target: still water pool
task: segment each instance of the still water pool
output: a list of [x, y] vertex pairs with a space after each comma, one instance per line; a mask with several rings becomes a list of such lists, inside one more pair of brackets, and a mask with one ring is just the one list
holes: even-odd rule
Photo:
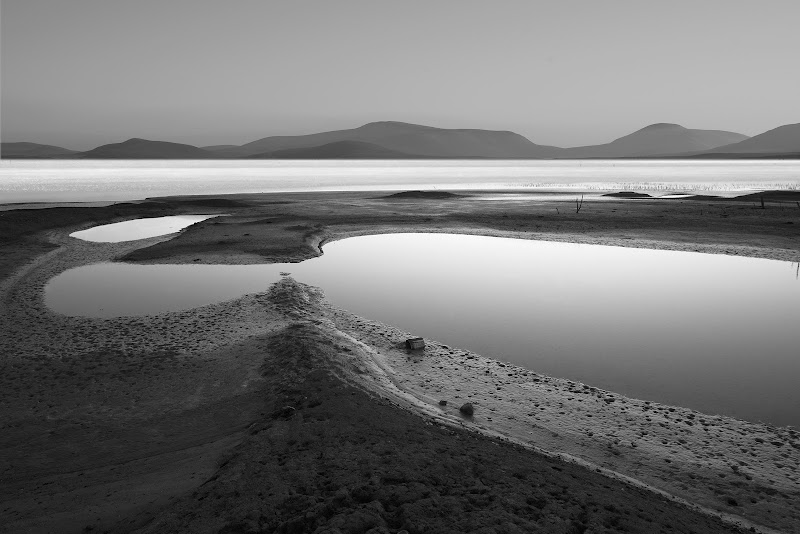
[[769, 260], [693, 253], [444, 234], [391, 234], [353, 238], [326, 244], [323, 256], [296, 264], [230, 266], [97, 264], [73, 269], [53, 278], [44, 291], [47, 305], [61, 314], [100, 317], [154, 314], [186, 309], [265, 290], [287, 270], [296, 279], [322, 288], [331, 302], [354, 313], [427, 337], [551, 375], [565, 377], [638, 398], [691, 407], [709, 413], [721, 413], [755, 421], [800, 426], [800, 285], [796, 264]]
[[209, 218], [215, 217], [218, 215], [181, 215], [138, 219], [97, 226], [70, 234], [71, 237], [93, 242], [119, 242], [142, 239], [175, 233], [193, 224]]

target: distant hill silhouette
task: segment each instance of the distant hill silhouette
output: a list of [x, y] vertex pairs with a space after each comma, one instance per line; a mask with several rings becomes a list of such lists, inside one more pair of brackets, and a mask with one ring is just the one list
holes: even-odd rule
[[213, 152], [221, 150], [225, 150], [229, 149], [236, 148], [240, 145], [228, 144], [224, 144], [220, 145], [215, 145], [199, 147], [205, 150]]
[[119, 143], [103, 145], [89, 151], [78, 154], [80, 158], [95, 159], [199, 159], [214, 158], [213, 153], [191, 145], [135, 138]]
[[738, 142], [706, 151], [704, 155], [718, 154], [723, 155], [757, 155], [777, 154], [797, 157], [800, 152], [800, 123], [782, 126]]
[[2, 144], [2, 158], [86, 158], [109, 159], [219, 159], [246, 158], [269, 159], [419, 159], [430, 158], [453, 159], [464, 158], [530, 159], [639, 158], [705, 158], [709, 159], [774, 158], [800, 158], [800, 124], [789, 124], [752, 137], [729, 131], [689, 129], [676, 124], [663, 123], [653, 124], [606, 144], [567, 148], [536, 144], [515, 132], [477, 129], [446, 129], [400, 122], [385, 121], [368, 123], [357, 128], [293, 136], [270, 136], [242, 145], [214, 145], [202, 148], [191, 145], [134, 138], [121, 143], [107, 144], [85, 152], [77, 152], [54, 146], [23, 142]]
[[371, 143], [359, 141], [337, 141], [318, 146], [286, 149], [248, 156], [252, 159], [410, 159], [416, 156], [393, 150]]
[[657, 123], [646, 127], [606, 144], [571, 148], [565, 149], [557, 158], [612, 158], [649, 157], [663, 155], [670, 155], [703, 151], [749, 139], [745, 135], [728, 131], [688, 129], [677, 124]]
[[373, 122], [354, 129], [333, 131], [307, 135], [293, 136], [277, 136], [267, 137], [232, 149], [218, 150], [217, 154], [233, 157], [243, 157], [291, 149], [316, 147], [340, 141], [358, 141], [377, 145], [385, 149], [413, 155], [417, 157], [460, 158], [480, 157], [493, 158], [527, 158], [550, 157], [563, 149], [556, 147], [537, 145], [520, 135], [509, 131], [497, 131], [473, 129], [445, 129], [399, 122]]
[[5, 142], [0, 144], [0, 157], [5, 158], [54, 158], [70, 156], [76, 153], [75, 151], [52, 145], [47, 145], [29, 142]]

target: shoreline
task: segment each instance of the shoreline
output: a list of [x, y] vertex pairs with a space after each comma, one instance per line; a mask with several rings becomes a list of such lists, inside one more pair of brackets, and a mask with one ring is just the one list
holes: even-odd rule
[[[463, 428], [518, 444], [538, 453], [582, 466], [633, 486], [651, 491], [706, 514], [720, 517], [728, 523], [762, 532], [779, 532], [728, 510], [720, 510], [719, 499], [710, 499], [701, 492], [687, 492], [686, 473], [697, 468], [690, 482], [717, 484], [712, 476], [726, 476], [728, 462], [713, 462], [724, 452], [731, 463], [742, 455], [730, 454], [731, 449], [747, 444], [734, 436], [748, 431], [760, 433], [771, 426], [717, 415], [710, 416], [691, 409], [632, 398], [571, 380], [542, 374], [466, 350], [448, 346], [427, 338], [425, 356], [403, 358], [405, 350], [385, 341], [387, 337], [395, 341], [413, 336], [390, 325], [362, 318], [327, 303], [327, 307], [337, 318], [336, 327], [363, 345], [373, 364], [367, 378], [353, 377], [378, 394], [389, 395], [409, 409], [438, 422]], [[728, 431], [728, 436], [716, 436], [717, 448], [684, 439], [680, 429], [666, 429], [663, 424], [687, 414], [690, 419], [713, 420], [709, 425]], [[674, 450], [655, 442], [667, 438], [681, 443], [684, 455], [694, 453], [692, 457], [675, 459]], [[736, 475], [765, 479], [773, 473], [772, 465], [756, 473], [735, 470]], [[580, 394], [592, 395], [595, 405], [587, 408], [570, 401]], [[459, 414], [458, 407], [467, 401], [475, 406], [475, 415], [467, 419]], [[646, 452], [633, 458], [624, 458], [642, 446]], [[627, 406], [616, 411], [606, 398]], [[538, 382], [548, 387], [548, 392], [534, 391]], [[436, 371], [437, 363], [449, 364], [447, 371]], [[631, 406], [643, 412], [636, 417], [628, 412]], [[534, 406], [533, 411], [523, 414], [520, 406]], [[669, 462], [666, 469], [659, 469], [658, 460]], [[736, 494], [737, 503], [748, 496], [743, 492]], [[652, 421], [645, 414], [649, 412], [662, 421]], [[448, 401], [445, 407], [438, 406], [439, 399]], [[698, 459], [709, 463], [702, 470]], [[793, 480], [787, 480], [789, 486], [796, 486]], [[583, 418], [574, 416], [584, 410]], [[624, 418], [626, 428], [618, 424]], [[352, 322], [360, 326], [352, 330]]]
[[[500, 436], [529, 448], [562, 452], [609, 473], [616, 472], [688, 501], [734, 517], [740, 515], [750, 518], [758, 532], [779, 532], [759, 525], [772, 523], [783, 529], [800, 522], [790, 505], [800, 495], [798, 435], [789, 427], [777, 428], [631, 399], [572, 381], [542, 375], [431, 341], [423, 359], [411, 359], [395, 344], [409, 335], [392, 327], [355, 316], [320, 299], [301, 306], [294, 302], [288, 318], [312, 323], [361, 347], [359, 359], [345, 375], [347, 381], [371, 386], [374, 394], [394, 396], [397, 403], [425, 407], [428, 416], [451, 425], [465, 424], [488, 435]], [[174, 314], [132, 319], [97, 320], [60, 317], [44, 308], [40, 290], [51, 276], [71, 266], [102, 259], [117, 259], [143, 253], [145, 262], [187, 262], [194, 244], [216, 240], [222, 227], [235, 223], [250, 229], [265, 220], [261, 214], [248, 212], [228, 222], [199, 224], [180, 234], [116, 245], [80, 243], [64, 236], [76, 228], [48, 231], [59, 248], [42, 255], [0, 285], [5, 312], [0, 318], [11, 334], [2, 351], [16, 356], [2, 365], [21, 364], [6, 379], [32, 380], [49, 359], [78, 361], [100, 344], [125, 356], [125, 342], [142, 352], [141, 361], [154, 360], [153, 366], [164, 366], [157, 352], [182, 347], [163, 371], [155, 367], [161, 386], [150, 403], [141, 394], [137, 402], [120, 405], [115, 414], [176, 413], [194, 402], [196, 407], [253, 395], [263, 380], [253, 370], [258, 357], [247, 348], [249, 340], [274, 334], [288, 325], [285, 313], [262, 293]], [[333, 240], [402, 228], [401, 222], [371, 224], [366, 228], [347, 222], [336, 226], [301, 224], [291, 217], [273, 219], [284, 226], [265, 237], [258, 244], [290, 234], [294, 243], [257, 256], [241, 246], [225, 256], [226, 263], [268, 262], [269, 257], [299, 261]], [[787, 259], [800, 257], [797, 249], [760, 247], [750, 243], [698, 243], [637, 240], [634, 235], [590, 235], [466, 226], [460, 233], [568, 241], [631, 245]], [[46, 413], [52, 420], [54, 408], [5, 394], [1, 407], [16, 407], [19, 422], [37, 420]], [[182, 392], [178, 403], [160, 398], [190, 377], [205, 377], [207, 392]], [[101, 420], [108, 417], [100, 397], [93, 408], [79, 402], [61, 416], [65, 421], [79, 413]], [[408, 223], [403, 230], [452, 232], [456, 225]], [[224, 392], [214, 386], [211, 376], [223, 369], [223, 374], [237, 377]], [[456, 414], [461, 401], [475, 403], [476, 415], [467, 423]], [[200, 253], [202, 263], [214, 263], [221, 256], [216, 250]], [[79, 375], [92, 376], [104, 355], [99, 355]], [[232, 365], [228, 353], [231, 347], [241, 347], [243, 356]], [[217, 433], [212, 437], [231, 436], [250, 425], [242, 418], [235, 433]], [[256, 401], [248, 416], [257, 420], [262, 401]], [[28, 360], [37, 362], [29, 377], [24, 371]], [[141, 390], [135, 380], [128, 386], [132, 392]], [[60, 392], [37, 392], [45, 399]], [[521, 413], [520, 405], [539, 408]], [[444, 410], [438, 406], [438, 400], [449, 400]], [[106, 401], [117, 394], [106, 392]]]

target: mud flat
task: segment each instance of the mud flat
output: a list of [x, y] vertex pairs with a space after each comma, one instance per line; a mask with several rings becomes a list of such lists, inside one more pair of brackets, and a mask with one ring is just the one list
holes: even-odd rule
[[[333, 307], [317, 290], [285, 278], [266, 293], [179, 313], [137, 318], [95, 319], [58, 316], [44, 307], [41, 290], [52, 276], [78, 265], [115, 259], [151, 262], [247, 263], [300, 260], [319, 254], [320, 243], [353, 235], [397, 231], [459, 232], [749, 255], [799, 261], [800, 209], [759, 210], [736, 202], [705, 204], [690, 201], [610, 200], [585, 204], [580, 213], [567, 213], [567, 202], [504, 203], [463, 198], [388, 200], [377, 194], [256, 195], [217, 199], [157, 199], [151, 202], [103, 207], [7, 211], [0, 214], [0, 237], [7, 262], [0, 287], [0, 515], [5, 531], [135, 530], [193, 532], [399, 532], [464, 531], [504, 532], [730, 532], [742, 528], [765, 532], [794, 532], [800, 524], [800, 436], [794, 428], [778, 428], [631, 399], [581, 383], [545, 376], [430, 340], [424, 354], [408, 353], [398, 344], [410, 334]], [[229, 217], [201, 222], [174, 236], [117, 244], [83, 243], [66, 235], [97, 222], [188, 212], [200, 205], [217, 207]], [[467, 401], [475, 406], [473, 417], [463, 417], [457, 409]]]

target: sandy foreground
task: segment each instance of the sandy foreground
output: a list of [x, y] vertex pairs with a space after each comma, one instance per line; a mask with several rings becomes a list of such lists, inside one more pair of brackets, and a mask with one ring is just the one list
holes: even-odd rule
[[[326, 532], [517, 532], [727, 532], [743, 528], [763, 532], [800, 531], [800, 433], [789, 427], [778, 428], [625, 397], [581, 383], [542, 375], [431, 340], [423, 353], [408, 353], [400, 343], [412, 334], [333, 307], [318, 290], [286, 278], [267, 292], [184, 312], [147, 317], [102, 320], [64, 317], [48, 311], [41, 298], [48, 279], [74, 266], [109, 260], [174, 263], [247, 263], [301, 260], [318, 254], [320, 243], [355, 235], [397, 231], [453, 232], [734, 254], [800, 261], [800, 210], [778, 205], [764, 211], [736, 202], [602, 200], [575, 214], [565, 202], [510, 203], [469, 199], [386, 200], [379, 194], [339, 194], [242, 196], [206, 201], [177, 199], [105, 207], [4, 213], [0, 218], [6, 262], [0, 292], [0, 530], [11, 532], [129, 531]], [[153, 214], [227, 213], [195, 225], [178, 235], [118, 244], [92, 244], [69, 238], [69, 232], [96, 224]], [[457, 408], [469, 401], [476, 408], [473, 417], [464, 417]]]

